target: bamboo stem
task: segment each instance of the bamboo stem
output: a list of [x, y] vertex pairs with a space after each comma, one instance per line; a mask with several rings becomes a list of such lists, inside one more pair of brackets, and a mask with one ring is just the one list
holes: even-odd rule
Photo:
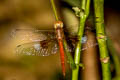
[[100, 57], [102, 68], [102, 80], [111, 80], [111, 76], [110, 65], [110, 61], [108, 52], [107, 47], [106, 38], [104, 28], [104, 0], [94, 0], [94, 5], [95, 17], [96, 31], [97, 39], [99, 47], [100, 53]]
[[79, 18], [80, 16], [80, 24], [77, 35], [78, 35], [79, 41], [77, 43], [75, 51], [74, 61], [76, 65], [76, 69], [73, 69], [72, 72], [72, 80], [78, 80], [79, 69], [80, 59], [81, 52], [82, 44], [81, 45], [82, 38], [84, 31], [85, 22], [89, 14], [90, 0], [82, 0], [81, 6], [80, 9]]

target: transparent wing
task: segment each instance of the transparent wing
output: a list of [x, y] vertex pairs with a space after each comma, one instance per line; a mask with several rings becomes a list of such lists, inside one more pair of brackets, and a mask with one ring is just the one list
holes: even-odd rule
[[39, 41], [35, 42], [27, 43], [20, 45], [17, 46], [15, 50], [16, 50], [16, 54], [19, 55], [27, 55], [40, 56], [48, 56], [54, 54], [56, 54], [58, 51], [58, 46], [56, 40], [51, 40], [49, 41], [45, 40], [43, 41]]
[[[17, 43], [18, 43], [16, 48], [15, 51], [18, 55], [29, 55], [44, 56], [49, 56], [49, 55], [57, 53], [58, 49], [58, 45], [56, 39], [55, 33], [54, 30], [44, 30], [28, 29], [15, 29], [12, 35], [15, 39], [16, 38]], [[77, 37], [68, 37], [70, 38], [66, 38], [69, 43], [72, 43], [70, 44], [74, 46], [73, 47], [68, 49], [70, 50], [68, 51], [73, 52], [74, 50], [75, 45], [77, 40], [78, 42]]]
[[17, 41], [17, 46], [15, 50], [16, 54], [19, 55], [29, 55], [44, 56], [49, 56], [49, 55], [57, 53], [58, 49], [58, 47], [55, 34], [54, 31], [55, 30], [45, 30], [29, 29], [15, 29], [13, 33], [12, 34], [13, 38], [14, 36], [15, 41]]
[[44, 30], [30, 29], [16, 29], [12, 31], [11, 35], [14, 39], [18, 39], [20, 41], [28, 41], [26, 42], [33, 41], [42, 41], [43, 40], [56, 38], [54, 30]]

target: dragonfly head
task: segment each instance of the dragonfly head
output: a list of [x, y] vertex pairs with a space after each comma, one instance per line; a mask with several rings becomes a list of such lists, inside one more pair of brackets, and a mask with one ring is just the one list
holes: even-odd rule
[[56, 21], [54, 24], [54, 28], [56, 29], [57, 28], [63, 28], [63, 22], [61, 21]]

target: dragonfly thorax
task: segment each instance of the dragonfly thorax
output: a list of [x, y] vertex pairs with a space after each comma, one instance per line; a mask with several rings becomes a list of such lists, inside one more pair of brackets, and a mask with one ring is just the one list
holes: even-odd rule
[[64, 38], [63, 29], [61, 28], [57, 28], [56, 31], [56, 36], [58, 40], [62, 40]]

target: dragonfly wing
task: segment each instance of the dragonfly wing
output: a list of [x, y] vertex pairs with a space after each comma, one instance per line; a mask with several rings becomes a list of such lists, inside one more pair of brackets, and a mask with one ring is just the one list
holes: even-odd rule
[[20, 42], [26, 42], [24, 43], [29, 42], [38, 41], [42, 41], [47, 39], [51, 39], [56, 37], [55, 34], [54, 30], [44, 30], [30, 29], [14, 29], [11, 34], [12, 38], [16, 39]]
[[[18, 46], [16, 48], [16, 50], [15, 50], [18, 55], [30, 55], [43, 56], [47, 56], [51, 54], [55, 54], [56, 53], [58, 48], [56, 47], [58, 47], [57, 43], [55, 39], [56, 38], [54, 30], [46, 30], [30, 29], [15, 29], [12, 34], [13, 39], [15, 39], [17, 43]], [[19, 44], [21, 45], [18, 45]]]
[[[76, 45], [79, 40], [78, 36], [70, 36], [66, 37], [68, 43], [72, 43], [70, 44], [68, 44], [68, 50], [71, 52], [75, 50]], [[83, 36], [81, 42], [83, 44], [87, 42], [87, 37], [85, 36]], [[72, 48], [72, 49], [71, 50], [71, 48]]]
[[41, 41], [35, 42], [27, 43], [20, 45], [17, 46], [15, 52], [16, 50], [16, 54], [19, 55], [27, 55], [40, 56], [48, 56], [52, 54], [56, 54], [58, 51], [58, 46], [56, 40], [52, 40], [52, 41], [46, 43], [46, 41]]

